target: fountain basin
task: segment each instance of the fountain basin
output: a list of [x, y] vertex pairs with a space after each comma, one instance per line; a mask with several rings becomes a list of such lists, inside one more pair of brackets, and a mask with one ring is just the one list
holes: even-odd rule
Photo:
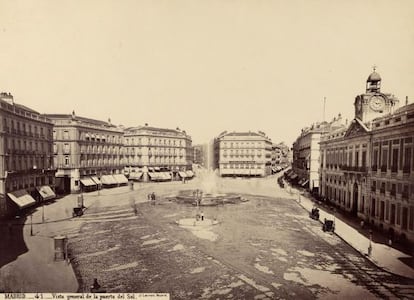
[[[228, 204], [235, 204], [248, 201], [244, 199], [239, 195], [235, 194], [202, 194], [201, 198], [198, 204], [200, 206], [214, 206]], [[191, 192], [187, 191], [183, 191], [178, 195], [173, 198], [179, 203], [183, 203], [188, 204], [197, 205], [197, 198]]]
[[204, 220], [198, 220], [195, 218], [186, 218], [176, 221], [176, 222], [179, 226], [186, 227], [206, 227], [219, 224], [219, 221], [210, 219], [204, 218]]

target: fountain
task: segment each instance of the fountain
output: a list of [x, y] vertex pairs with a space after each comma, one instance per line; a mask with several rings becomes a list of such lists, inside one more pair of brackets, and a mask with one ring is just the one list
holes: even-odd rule
[[213, 172], [206, 171], [203, 173], [198, 175], [202, 182], [201, 189], [180, 191], [173, 199], [175, 202], [183, 204], [191, 204], [198, 207], [197, 208], [195, 217], [181, 219], [175, 222], [180, 226], [189, 227], [200, 226], [204, 227], [218, 224], [219, 223], [216, 218], [212, 219], [204, 218], [203, 212], [200, 212], [200, 207], [205, 206], [215, 206], [229, 204], [235, 204], [247, 201], [237, 194], [223, 193], [218, 193], [217, 184], [217, 175]]
[[213, 172], [207, 172], [207, 171], [200, 175], [202, 181], [201, 185], [201, 189], [180, 191], [178, 195], [174, 197], [176, 202], [181, 203], [192, 204], [196, 206], [214, 206], [228, 204], [235, 204], [246, 201], [241, 196], [237, 194], [223, 193], [218, 193], [217, 184], [217, 175]]

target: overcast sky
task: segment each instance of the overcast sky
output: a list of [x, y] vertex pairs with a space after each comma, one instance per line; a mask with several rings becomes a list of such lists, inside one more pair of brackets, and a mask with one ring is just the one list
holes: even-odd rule
[[113, 123], [132, 127], [148, 123], [153, 126], [184, 129], [193, 137], [193, 143], [206, 142], [223, 131], [262, 130], [275, 142], [284, 141], [290, 145], [296, 138], [301, 128], [323, 119], [323, 98], [326, 97], [326, 120], [341, 112], [346, 118], [353, 119], [353, 103], [355, 96], [364, 92], [366, 80], [375, 64], [382, 78], [382, 91], [395, 94], [404, 104], [406, 95], [414, 103], [414, 1], [311, 1], [233, 1], [229, 0], [147, 1], [55, 1], [0, 1], [0, 91], [11, 92], [17, 101], [42, 113], [71, 113], [74, 109], [77, 115], [105, 120], [110, 117]]

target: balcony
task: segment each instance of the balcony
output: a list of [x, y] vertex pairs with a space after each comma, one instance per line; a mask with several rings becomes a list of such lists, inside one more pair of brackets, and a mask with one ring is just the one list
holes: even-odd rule
[[391, 166], [391, 171], [392, 173], [396, 173], [398, 169], [398, 167], [396, 166]]
[[367, 167], [363, 166], [352, 166], [342, 165], [340, 168], [341, 170], [349, 172], [360, 173], [366, 173], [367, 171]]
[[410, 173], [410, 166], [408, 165], [404, 166], [403, 167], [403, 173], [408, 174]]
[[378, 170], [378, 166], [377, 165], [373, 165], [371, 168], [372, 171], [376, 172]]
[[388, 166], [384, 165], [382, 166], [381, 167], [381, 172], [385, 173], [387, 171], [387, 167]]

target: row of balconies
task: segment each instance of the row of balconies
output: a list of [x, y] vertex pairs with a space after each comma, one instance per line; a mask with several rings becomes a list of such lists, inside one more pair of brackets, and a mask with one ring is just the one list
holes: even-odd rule
[[10, 149], [4, 154], [7, 155], [12, 155], [16, 154], [25, 155], [51, 155], [51, 152], [47, 151], [31, 150], [24, 150], [14, 149]]
[[[379, 170], [384, 173], [386, 173], [388, 169], [389, 170], [393, 173], [397, 173], [399, 169], [398, 168], [397, 166], [391, 166], [391, 168], [389, 168], [385, 165], [383, 165], [379, 168], [377, 165], [373, 165], [371, 169], [372, 171], [376, 172]], [[409, 165], [406, 165], [405, 167], [404, 165], [402, 169], [403, 173], [410, 173], [411, 169]]]
[[[4, 132], [13, 134], [21, 136], [31, 137], [41, 139], [46, 139], [46, 135], [44, 134], [37, 133], [31, 132], [15, 129], [10, 128], [8, 127], [4, 127]], [[49, 138], [52, 139], [52, 137]]]
[[[396, 190], [385, 191], [387, 190], [383, 187], [380, 187], [379, 189], [379, 193], [388, 196], [388, 195], [391, 196], [396, 197], [397, 195], [397, 194]], [[409, 197], [409, 192], [407, 191], [403, 191], [399, 194], [401, 194], [401, 198], [407, 200]], [[376, 193], [377, 191], [376, 187], [372, 186], [371, 187], [371, 192], [372, 192]]]

